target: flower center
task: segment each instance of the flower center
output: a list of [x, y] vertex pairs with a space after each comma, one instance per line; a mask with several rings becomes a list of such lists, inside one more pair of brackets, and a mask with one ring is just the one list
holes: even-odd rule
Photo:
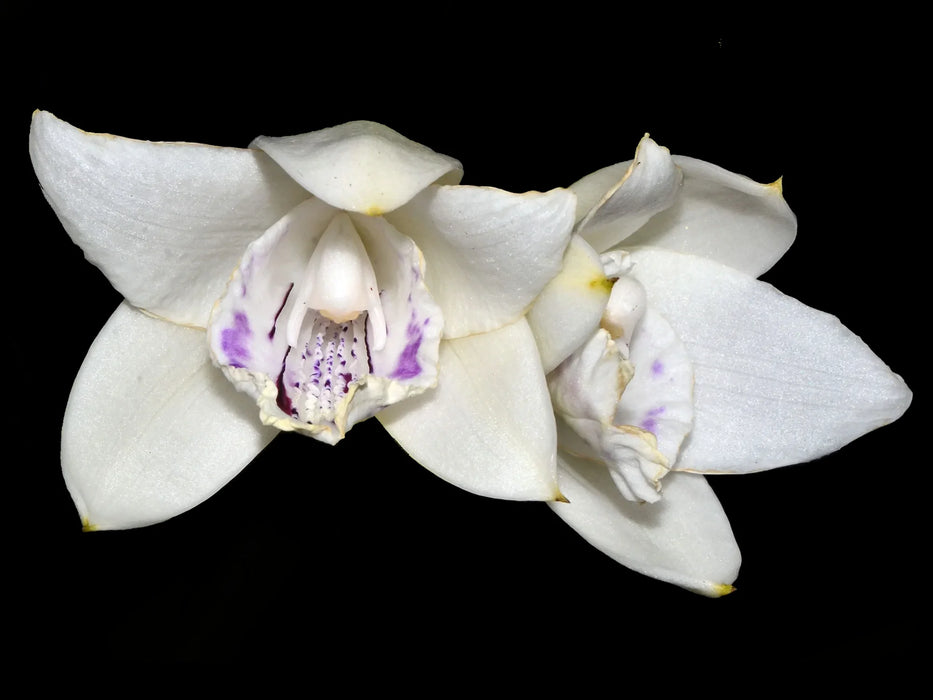
[[365, 333], [367, 314], [363, 312], [347, 322], [337, 323], [315, 312], [306, 322], [295, 345], [289, 349], [278, 383], [279, 392], [277, 399], [280, 408], [295, 419], [311, 424], [333, 422], [338, 415], [340, 406], [351, 398], [358, 379], [371, 373]]
[[357, 319], [367, 311], [372, 333], [371, 343], [374, 350], [382, 350], [386, 341], [386, 323], [374, 271], [365, 248], [350, 218], [343, 212], [334, 217], [320, 238], [305, 268], [304, 275], [294, 292], [294, 302], [286, 322], [287, 343], [297, 348], [306, 314], [310, 311], [338, 325]]

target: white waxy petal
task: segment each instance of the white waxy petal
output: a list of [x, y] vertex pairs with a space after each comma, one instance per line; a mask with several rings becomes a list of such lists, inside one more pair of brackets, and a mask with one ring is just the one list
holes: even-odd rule
[[668, 472], [668, 460], [658, 451], [655, 436], [643, 428], [614, 423], [617, 407], [633, 371], [631, 364], [625, 360], [606, 330], [600, 328], [588, 342], [548, 375], [548, 384], [555, 413], [559, 418], [559, 444], [562, 453], [588, 457], [605, 464], [623, 495], [630, 500], [657, 501], [661, 478]]
[[684, 173], [683, 188], [674, 206], [655, 216], [624, 243], [629, 250], [639, 246], [656, 246], [709, 258], [757, 277], [769, 269], [790, 247], [796, 235], [797, 224], [795, 216], [783, 197], [781, 183], [762, 184], [709, 163], [682, 156], [675, 156], [674, 161]]
[[548, 384], [554, 408], [557, 413], [578, 418], [592, 420], [602, 425], [608, 425], [613, 422], [618, 402], [633, 373], [633, 366], [624, 359], [607, 331], [603, 329], [597, 329], [585, 344], [548, 375]]
[[43, 192], [69, 235], [123, 296], [138, 307], [174, 322], [205, 327], [213, 303], [220, 295], [247, 245], [308, 194], [262, 152], [185, 143], [155, 143], [81, 131], [45, 112], [34, 113], [30, 135], [30, 155]]
[[662, 499], [654, 504], [628, 501], [618, 492], [605, 466], [591, 461], [560, 456], [560, 487], [569, 502], [549, 503], [558, 515], [590, 543], [616, 561], [635, 571], [707, 596], [716, 597], [731, 592], [741, 563], [741, 556], [726, 515], [712, 490], [701, 475], [671, 473], [665, 479]]
[[426, 262], [426, 282], [445, 317], [444, 338], [454, 338], [495, 329], [513, 321], [525, 313], [548, 282], [560, 272], [565, 250], [570, 240], [575, 197], [566, 190], [515, 194], [491, 188], [459, 187], [431, 187], [413, 199], [409, 204], [386, 217], [402, 233], [411, 237], [423, 252]]
[[523, 318], [496, 331], [442, 342], [438, 369], [440, 380], [436, 389], [383, 410], [377, 417], [392, 436], [419, 463], [442, 478], [467, 491], [490, 497], [514, 500], [550, 500], [560, 497], [556, 480], [556, 433], [555, 422], [533, 336]]
[[616, 409], [615, 423], [636, 426], [654, 434], [660, 451], [671, 465], [676, 463], [680, 447], [693, 426], [693, 368], [685, 347], [666, 320], [656, 311], [649, 307], [640, 321], [629, 349], [629, 360], [634, 368], [634, 375], [628, 383]]
[[259, 424], [249, 398], [239, 394], [211, 363], [204, 332], [171, 324], [148, 316], [124, 303], [119, 307], [94, 341], [77, 377], [69, 399], [62, 432], [62, 465], [66, 484], [88, 529], [124, 529], [160, 522], [188, 510], [216, 492], [253, 459], [277, 433]]
[[609, 331], [613, 338], [619, 339], [626, 347], [626, 353], [639, 324], [646, 311], [646, 293], [643, 286], [633, 277], [627, 274], [620, 277], [614, 282], [608, 303], [601, 319], [601, 326]]
[[633, 252], [633, 273], [646, 287], [649, 306], [663, 314], [685, 346], [695, 369], [695, 422], [674, 468], [708, 473], [756, 471], [811, 460], [831, 452], [863, 434], [897, 419], [909, 406], [912, 395], [902, 379], [891, 371], [864, 343], [833, 316], [811, 308], [748, 275], [708, 259], [659, 249], [645, 249]]
[[[576, 232], [583, 236], [598, 252], [606, 251], [626, 239], [643, 225], [654, 215], [670, 207], [679, 195], [683, 178], [681, 171], [675, 165], [667, 149], [659, 146], [646, 135], [638, 145], [634, 159], [619, 181], [615, 182], [576, 226]], [[571, 190], [588, 190], [593, 186], [584, 182], [571, 185]], [[595, 176], [595, 180], [602, 181], [602, 176]]]
[[306, 189], [338, 209], [370, 215], [382, 215], [406, 203], [416, 194], [432, 183], [457, 184], [462, 176], [462, 167], [458, 161], [410, 140], [381, 124], [365, 121], [357, 121], [305, 134], [285, 137], [258, 137], [250, 145], [265, 152]]
[[545, 287], [527, 314], [527, 318], [536, 339], [545, 372], [550, 372], [589, 338], [598, 326], [609, 299], [613, 282], [607, 278], [599, 257], [591, 247], [579, 236], [574, 236], [566, 251], [561, 271]]

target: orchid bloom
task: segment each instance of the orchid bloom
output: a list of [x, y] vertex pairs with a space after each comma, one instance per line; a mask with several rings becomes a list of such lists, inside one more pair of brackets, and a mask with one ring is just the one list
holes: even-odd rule
[[906, 384], [834, 317], [806, 306], [757, 279], [787, 251], [796, 234], [796, 219], [782, 196], [781, 182], [763, 185], [700, 160], [671, 155], [645, 135], [633, 159], [598, 171], [570, 186], [578, 198], [575, 232], [562, 273], [547, 286], [529, 315], [540, 348], [558, 421], [560, 489], [569, 502], [550, 503], [555, 512], [595, 547], [635, 571], [714, 597], [732, 591], [741, 556], [727, 518], [704, 474], [741, 474], [813, 460], [902, 415], [912, 399]]
[[[390, 433], [423, 465], [466, 490], [499, 498], [546, 500], [557, 498], [556, 435], [544, 374], [525, 313], [547, 282], [557, 274], [571, 234], [576, 197], [566, 189], [520, 194], [460, 184], [461, 164], [373, 122], [355, 122], [294, 137], [258, 137], [247, 150], [186, 143], [156, 143], [83, 132], [45, 112], [34, 113], [29, 150], [42, 190], [69, 235], [125, 299], [94, 341], [72, 388], [62, 430], [62, 465], [65, 481], [87, 529], [121, 529], [159, 522], [195, 506], [228, 482], [280, 431], [298, 431], [333, 445], [356, 423], [377, 414]], [[472, 447], [453, 451], [443, 429], [453, 423]]]

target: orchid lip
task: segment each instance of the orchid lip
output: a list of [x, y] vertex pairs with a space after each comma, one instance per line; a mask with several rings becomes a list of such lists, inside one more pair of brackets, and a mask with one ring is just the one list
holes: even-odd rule
[[349, 428], [387, 405], [424, 391], [435, 384], [438, 347], [444, 319], [424, 284], [422, 253], [413, 242], [384, 220], [360, 219], [312, 197], [291, 211], [249, 247], [224, 296], [217, 304], [210, 328], [213, 359], [235, 385], [257, 401], [262, 421], [283, 430], [296, 430], [330, 443], [341, 440]]

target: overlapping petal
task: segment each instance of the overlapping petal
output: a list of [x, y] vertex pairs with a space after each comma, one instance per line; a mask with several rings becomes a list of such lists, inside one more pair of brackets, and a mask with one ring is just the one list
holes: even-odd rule
[[[576, 230], [599, 252], [603, 252], [617, 245], [643, 226], [654, 215], [670, 207], [679, 196], [683, 177], [680, 169], [676, 167], [667, 149], [659, 146], [646, 135], [638, 145], [635, 156], [616, 182], [612, 183], [578, 222]], [[593, 174], [571, 186], [571, 190], [577, 192], [579, 200], [589, 202], [594, 192], [604, 185], [606, 180], [615, 177], [621, 168], [616, 166]]]
[[587, 340], [599, 323], [608, 302], [613, 284], [606, 276], [600, 258], [588, 243], [578, 236], [574, 236], [566, 250], [561, 270], [544, 288], [527, 314], [527, 319], [535, 336], [545, 373], [550, 372]]
[[565, 190], [516, 194], [492, 188], [457, 186], [453, 187], [429, 187], [405, 206], [387, 215], [387, 220], [415, 241], [426, 258], [426, 283], [445, 318], [444, 337], [453, 338], [493, 330], [513, 321], [526, 312], [546, 284], [560, 271], [564, 252], [570, 239], [575, 202], [574, 196]]
[[562, 454], [560, 459], [560, 487], [569, 502], [549, 503], [554, 512], [589, 542], [621, 564], [638, 572], [714, 598], [730, 592], [741, 562], [739, 550], [727, 518], [718, 500], [702, 475], [673, 473], [664, 478], [663, 497], [657, 503], [643, 503], [626, 500], [617, 489], [606, 467], [601, 463]]
[[515, 500], [552, 500], [560, 497], [556, 475], [556, 428], [544, 376], [535, 348], [534, 338], [524, 318], [495, 331], [442, 342], [438, 368], [440, 379], [436, 389], [382, 410], [377, 417], [393, 438], [419, 463], [442, 478], [468, 491], [486, 496]]
[[118, 529], [142, 526], [169, 519], [199, 504], [228, 482], [270, 442], [277, 432], [258, 423], [254, 404], [239, 392], [210, 363], [204, 331], [186, 328], [147, 316], [124, 302], [120, 305], [92, 345], [72, 388], [62, 432], [62, 464], [65, 482], [88, 529]]
[[177, 323], [205, 327], [213, 303], [221, 294], [246, 245], [308, 194], [266, 155], [259, 151], [181, 143], [155, 143], [81, 131], [46, 112], [34, 113], [30, 135], [30, 155], [45, 196], [73, 240], [125, 298], [135, 305]]
[[462, 167], [458, 161], [410, 140], [384, 125], [367, 121], [355, 121], [301, 135], [281, 137], [260, 136], [250, 145], [265, 152], [306, 189], [338, 209], [370, 215], [381, 215], [396, 209], [432, 183], [457, 184], [462, 176]]
[[903, 382], [855, 335], [832, 316], [809, 307], [740, 271], [706, 258], [659, 249], [647, 248], [633, 252], [633, 274], [647, 288], [649, 305], [664, 315], [686, 348], [695, 368], [695, 417], [693, 429], [684, 444], [675, 469], [703, 472], [750, 472], [811, 460], [836, 450], [861, 435], [898, 418], [910, 404], [912, 394]]
[[683, 187], [673, 206], [657, 214], [624, 242], [627, 249], [642, 246], [655, 246], [706, 257], [757, 277], [769, 269], [788, 249], [796, 238], [797, 220], [783, 196], [781, 182], [762, 184], [709, 163], [684, 156], [674, 156], [674, 161], [684, 174]]

